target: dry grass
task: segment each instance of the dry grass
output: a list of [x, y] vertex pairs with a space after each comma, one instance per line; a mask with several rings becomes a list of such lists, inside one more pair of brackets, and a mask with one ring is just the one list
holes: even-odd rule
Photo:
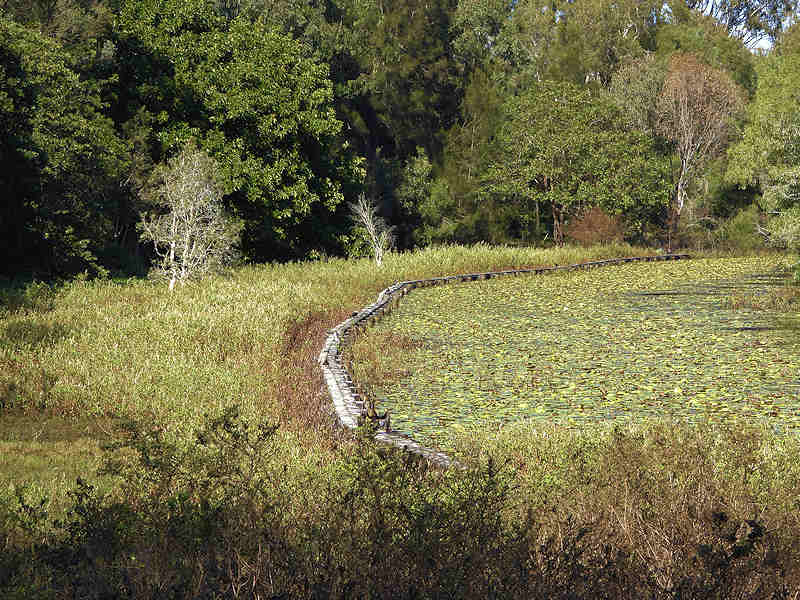
[[[772, 432], [752, 426], [696, 426], [658, 421], [623, 428], [598, 425], [579, 432], [528, 425], [510, 426], [496, 433], [469, 429], [460, 438], [460, 457], [503, 456], [514, 469], [519, 508], [537, 513], [550, 529], [572, 519], [589, 527], [595, 544], [609, 545], [646, 567], [658, 588], [675, 591], [682, 583], [706, 571], [732, 569], [733, 576], [739, 568], [744, 579], [732, 578], [737, 588], [727, 591], [734, 597], [770, 597], [768, 593], [749, 595], [742, 589], [758, 589], [759, 583], [779, 574], [789, 590], [800, 591], [800, 506], [796, 503], [800, 493], [800, 441], [796, 438], [776, 438]], [[747, 564], [765, 567], [758, 576], [735, 564], [747, 554]]]

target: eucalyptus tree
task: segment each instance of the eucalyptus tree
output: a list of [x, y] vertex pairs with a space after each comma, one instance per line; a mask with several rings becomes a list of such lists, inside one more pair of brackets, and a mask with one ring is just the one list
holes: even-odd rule
[[726, 72], [708, 66], [690, 54], [676, 54], [670, 59], [669, 69], [659, 99], [660, 118], [657, 130], [674, 144], [677, 158], [674, 180], [674, 191], [670, 209], [670, 236], [673, 231], [686, 203], [688, 187], [701, 169], [714, 157], [724, 152], [736, 127], [735, 120], [744, 108], [744, 92]]
[[728, 178], [742, 186], [758, 183], [762, 192], [760, 201], [762, 209], [773, 217], [767, 228], [776, 241], [800, 251], [800, 91], [800, 25], [795, 25], [780, 40], [775, 50], [760, 64], [758, 86], [754, 101], [748, 106], [748, 121], [742, 140], [730, 150]]
[[731, 36], [739, 38], [749, 46], [754, 46], [764, 39], [771, 41], [775, 40], [787, 24], [797, 12], [798, 4], [796, 0], [685, 0], [688, 7], [702, 14], [709, 15], [721, 24]]
[[626, 59], [642, 55], [644, 51], [652, 46], [653, 33], [659, 22], [661, 3], [656, 1], [626, 0], [619, 1], [603, 0], [589, 0], [582, 2], [531, 0], [523, 0], [517, 3], [500, 36], [497, 45], [512, 68], [510, 74], [512, 79], [521, 81], [566, 80], [579, 84], [593, 83], [606, 86], [618, 65]]

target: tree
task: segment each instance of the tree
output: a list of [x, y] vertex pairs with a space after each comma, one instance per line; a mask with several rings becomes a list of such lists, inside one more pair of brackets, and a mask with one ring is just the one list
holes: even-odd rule
[[461, 109], [462, 119], [448, 131], [445, 161], [445, 169], [452, 189], [457, 198], [459, 208], [463, 208], [478, 189], [480, 177], [484, 174], [490, 160], [493, 140], [504, 117], [502, 110], [502, 95], [488, 73], [481, 69], [477, 69], [473, 73], [465, 94]]
[[800, 250], [800, 91], [800, 25], [795, 25], [782, 38], [774, 50], [762, 63], [759, 70], [758, 88], [754, 100], [748, 107], [748, 120], [742, 140], [730, 150], [727, 178], [742, 187], [757, 184], [763, 192], [760, 201], [762, 209], [772, 216], [768, 228], [774, 240], [796, 250]]
[[369, 201], [365, 195], [361, 194], [356, 202], [352, 203], [351, 208], [353, 221], [361, 228], [366, 235], [372, 254], [378, 267], [380, 267], [385, 254], [391, 250], [394, 244], [393, 228], [388, 226], [384, 220], [379, 214], [378, 204]]
[[102, 40], [109, 30], [113, 16], [110, 3], [103, 0], [0, 0], [0, 11], [6, 14], [8, 18], [31, 29], [35, 29], [49, 39], [57, 40], [64, 49], [75, 58], [80, 66], [86, 66], [102, 52]]
[[667, 61], [660, 59], [654, 54], [648, 54], [640, 58], [624, 62], [613, 77], [608, 91], [610, 96], [620, 109], [627, 128], [644, 132], [655, 136], [660, 117], [658, 106], [659, 98], [667, 72]]
[[678, 160], [671, 209], [669, 246], [671, 247], [671, 236], [686, 202], [688, 186], [701, 167], [724, 150], [735, 127], [734, 119], [739, 115], [743, 107], [743, 93], [727, 73], [703, 64], [692, 54], [677, 54], [672, 57], [659, 100], [660, 121], [657, 128], [660, 134], [674, 143]]
[[513, 3], [514, 9], [497, 41], [498, 53], [508, 60], [510, 80], [521, 79], [526, 86], [530, 81], [563, 80], [582, 85], [591, 82], [605, 86], [620, 62], [628, 58], [640, 56], [649, 45], [653, 29], [657, 24], [661, 4], [655, 0], [585, 0], [578, 2], [563, 0], [523, 0]]
[[398, 0], [381, 6], [369, 40], [369, 45], [361, 56], [366, 71], [360, 80], [371, 93], [370, 101], [382, 124], [391, 137], [393, 155], [402, 159], [413, 154], [418, 145], [424, 147], [430, 157], [440, 157], [442, 144], [441, 134], [453, 124], [457, 115], [462, 92], [461, 81], [453, 56], [451, 20], [456, 6], [455, 0]]
[[0, 249], [0, 272], [11, 275], [34, 272], [48, 276], [68, 276], [83, 271], [104, 273], [99, 254], [113, 237], [113, 224], [109, 213], [126, 167], [126, 149], [109, 119], [103, 115], [105, 107], [91, 84], [84, 82], [70, 66], [69, 56], [53, 42], [0, 16], [0, 132]]
[[751, 94], [755, 91], [756, 81], [755, 62], [756, 58], [743, 41], [735, 37], [731, 37], [726, 29], [711, 17], [689, 9], [685, 4], [677, 3], [671, 9], [669, 21], [660, 25], [655, 35], [656, 54], [667, 61], [676, 53], [689, 53], [708, 66], [727, 72], [733, 80]]
[[648, 137], [638, 132], [625, 132], [619, 111], [612, 103], [570, 83], [545, 81], [533, 87], [525, 94], [509, 100], [505, 111], [510, 119], [500, 128], [497, 155], [486, 177], [486, 193], [519, 203], [518, 212], [536, 212], [541, 208], [550, 212], [553, 238], [558, 243], [563, 242], [564, 224], [573, 216], [592, 206], [600, 206], [611, 214], [631, 214], [634, 228], [641, 228], [641, 220], [650, 214], [663, 210], [668, 190], [663, 156], [659, 156]]
[[140, 224], [142, 240], [152, 242], [159, 261], [153, 272], [169, 281], [169, 291], [173, 290], [177, 282], [183, 284], [188, 280], [219, 269], [232, 261], [236, 254], [234, 249], [242, 226], [226, 215], [222, 205], [222, 191], [218, 183], [218, 164], [193, 144], [189, 144], [165, 166], [156, 170], [152, 201], [162, 212], [158, 214], [144, 215]]
[[460, 64], [462, 69], [468, 74], [481, 67], [485, 68], [492, 58], [497, 57], [498, 39], [518, 3], [513, 3], [506, 0], [460, 0], [454, 13], [452, 27], [454, 35], [453, 44], [454, 57]]
[[739, 37], [748, 45], [753, 46], [763, 39], [774, 40], [782, 30], [785, 24], [797, 10], [797, 0], [686, 0], [687, 6], [702, 14], [711, 16], [723, 26], [731, 36]]
[[[225, 201], [245, 223], [242, 242], [246, 257], [255, 260], [301, 257], [313, 249], [338, 251], [335, 228], [329, 227], [332, 215], [364, 177], [360, 164], [341, 137], [342, 123], [336, 118], [327, 67], [311, 56], [307, 46], [273, 30], [262, 21], [251, 22], [242, 16], [229, 21], [218, 14], [215, 3], [205, 0], [126, 0], [115, 25], [119, 79], [117, 91], [123, 112], [118, 119], [125, 124], [137, 120], [150, 130], [140, 135], [149, 141], [153, 161], [160, 162], [191, 138], [218, 161]], [[338, 226], [345, 232], [344, 218]]]

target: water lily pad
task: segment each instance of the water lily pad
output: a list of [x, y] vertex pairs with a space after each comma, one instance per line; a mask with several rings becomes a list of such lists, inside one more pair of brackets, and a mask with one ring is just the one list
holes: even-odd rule
[[390, 316], [366, 333], [353, 349], [356, 375], [371, 372], [359, 367], [358, 343], [374, 348], [394, 334], [414, 340], [416, 350], [402, 354], [404, 376], [390, 381], [372, 380], [368, 384], [392, 411], [392, 425], [428, 443], [443, 442], [453, 423], [481, 423], [494, 428], [510, 420], [541, 419], [579, 426], [588, 420], [628, 419], [661, 415], [689, 420], [766, 419], [782, 430], [800, 430], [800, 344], [777, 326], [776, 314], [727, 308], [726, 298], [742, 288], [753, 294], [776, 283], [776, 279], [757, 276], [772, 271], [774, 258], [713, 259], [627, 265], [591, 270], [507, 278], [421, 289], [409, 295]]

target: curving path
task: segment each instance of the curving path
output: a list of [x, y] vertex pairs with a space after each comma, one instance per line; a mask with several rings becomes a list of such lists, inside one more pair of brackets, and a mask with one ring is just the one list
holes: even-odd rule
[[[492, 272], [465, 274], [420, 280], [398, 282], [380, 292], [375, 302], [354, 313], [346, 320], [330, 330], [318, 359], [339, 422], [345, 427], [352, 429], [356, 428], [365, 411], [365, 407], [342, 360], [342, 351], [353, 338], [357, 331], [376, 322], [391, 311], [404, 296], [416, 288], [489, 279], [496, 277], [529, 274], [542, 274], [557, 271], [585, 269], [635, 262], [649, 262], [691, 258], [688, 254], [668, 254], [652, 256], [611, 259], [570, 265], [531, 269], [520, 269]], [[376, 433], [376, 439], [422, 456], [435, 465], [447, 468], [454, 462], [444, 453], [422, 446], [409, 437], [390, 431]]]

